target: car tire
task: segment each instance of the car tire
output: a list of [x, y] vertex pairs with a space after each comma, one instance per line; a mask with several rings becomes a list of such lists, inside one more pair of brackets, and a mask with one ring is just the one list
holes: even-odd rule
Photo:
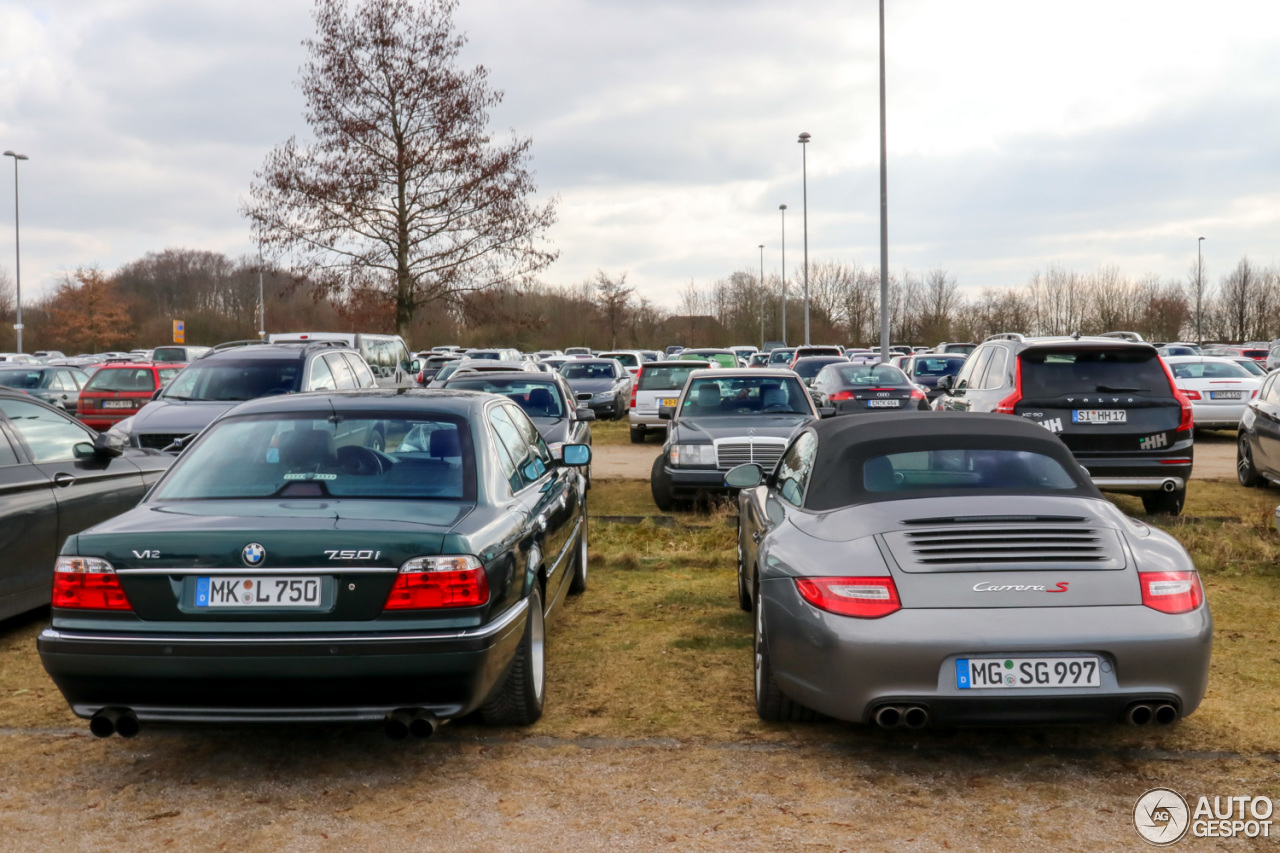
[[773, 677], [767, 641], [763, 628], [762, 607], [756, 606], [754, 638], [754, 662], [755, 676], [754, 693], [757, 712], [760, 719], [769, 722], [810, 722], [818, 718], [816, 712], [786, 697], [779, 689]]
[[493, 725], [526, 726], [534, 723], [542, 716], [545, 700], [545, 626], [540, 585], [535, 582], [529, 596], [525, 632], [501, 688], [479, 710], [484, 723]]
[[1185, 502], [1186, 491], [1185, 487], [1172, 492], [1157, 492], [1143, 495], [1142, 499], [1145, 512], [1150, 515], [1171, 515], [1175, 516], [1180, 514]]
[[632, 444], [643, 444], [645, 441], [645, 432], [643, 428], [632, 427], [630, 430], [630, 440]]
[[582, 521], [575, 547], [576, 555], [574, 561], [573, 575], [568, 590], [569, 594], [578, 595], [583, 593], [587, 587], [588, 561], [588, 516], [585, 506], [582, 515]]
[[654, 501], [658, 509], [663, 512], [669, 512], [674, 509], [675, 503], [670, 475], [665, 471], [665, 453], [655, 458], [651, 473], [651, 490]]
[[1238, 439], [1237, 450], [1237, 474], [1240, 485], [1247, 488], [1254, 488], [1260, 485], [1262, 480], [1253, 462], [1250, 444], [1247, 435], [1241, 434]]
[[739, 517], [737, 540], [737, 580], [738, 602], [741, 610], [750, 613], [753, 608], [753, 597], [746, 583], [746, 576], [742, 543], [742, 525]]

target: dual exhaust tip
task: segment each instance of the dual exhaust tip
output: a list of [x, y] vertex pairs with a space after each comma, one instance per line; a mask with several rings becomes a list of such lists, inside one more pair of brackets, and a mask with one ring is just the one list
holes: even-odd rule
[[874, 713], [873, 718], [875, 722], [880, 728], [887, 729], [902, 727], [915, 730], [923, 729], [929, 724], [930, 716], [926, 707], [918, 705], [886, 705], [881, 707]]
[[396, 710], [387, 716], [384, 727], [384, 732], [389, 739], [396, 740], [401, 740], [411, 735], [415, 738], [422, 739], [431, 737], [443, 722], [435, 715], [427, 711], [420, 709], [405, 708]]
[[1159, 725], [1169, 725], [1177, 721], [1180, 715], [1176, 706], [1166, 702], [1155, 702], [1153, 703], [1137, 703], [1129, 707], [1125, 715], [1125, 721], [1129, 724], [1135, 726], [1145, 726], [1152, 723]]
[[100, 710], [91, 717], [89, 725], [91, 733], [96, 737], [105, 738], [117, 733], [123, 738], [132, 738], [140, 732], [140, 724], [134, 712], [129, 708], [109, 707]]

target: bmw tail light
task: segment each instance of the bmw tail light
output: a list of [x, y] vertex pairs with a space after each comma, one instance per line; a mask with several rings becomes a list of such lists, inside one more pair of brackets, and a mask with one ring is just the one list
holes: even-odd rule
[[900, 600], [892, 577], [827, 577], [823, 578], [797, 578], [795, 582], [800, 595], [810, 604], [822, 610], [840, 615], [861, 618], [880, 618], [901, 609]]
[[1186, 613], [1196, 609], [1203, 603], [1203, 591], [1196, 571], [1176, 571], [1172, 572], [1140, 572], [1139, 577], [1141, 588], [1142, 604], [1163, 613], [1172, 614]]
[[1014, 380], [1013, 393], [1003, 399], [995, 406], [994, 411], [998, 413], [1011, 414], [1015, 414], [1015, 407], [1022, 399], [1021, 376], [1021, 359], [1017, 358], [1015, 362], [1015, 376]]
[[472, 555], [452, 556], [420, 557], [409, 560], [402, 565], [384, 606], [385, 611], [413, 610], [478, 606], [487, 603], [489, 599], [487, 576], [480, 561]]
[[103, 559], [92, 557], [64, 557], [58, 558], [55, 564], [52, 597], [52, 606], [56, 608], [103, 610], [133, 610], [120, 584], [118, 576], [112, 564]]

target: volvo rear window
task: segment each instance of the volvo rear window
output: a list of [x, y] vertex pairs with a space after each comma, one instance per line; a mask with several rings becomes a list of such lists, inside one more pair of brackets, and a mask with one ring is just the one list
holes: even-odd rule
[[1060, 397], [1065, 395], [1096, 393], [1135, 393], [1151, 396], [1172, 396], [1172, 390], [1161, 362], [1154, 349], [1133, 347], [1120, 349], [1089, 348], [1056, 350], [1032, 349], [1023, 351], [1019, 357], [1021, 368], [1021, 389], [1023, 397], [1031, 399]]
[[706, 365], [694, 363], [688, 366], [658, 367], [652, 367], [646, 366], [640, 375], [638, 389], [651, 391], [656, 390], [679, 390], [683, 388], [689, 375], [695, 370], [704, 369]]
[[427, 414], [386, 418], [362, 416], [305, 417], [276, 415], [226, 420], [216, 424], [181, 456], [157, 489], [155, 500], [385, 498], [473, 500], [476, 492], [472, 444], [466, 420], [452, 416]]
[[1047, 456], [1029, 451], [948, 449], [944, 450], [906, 452], [872, 457], [866, 460], [863, 466], [864, 489], [869, 492], [937, 491], [950, 489], [979, 491], [1072, 490], [1078, 486], [1059, 462]]

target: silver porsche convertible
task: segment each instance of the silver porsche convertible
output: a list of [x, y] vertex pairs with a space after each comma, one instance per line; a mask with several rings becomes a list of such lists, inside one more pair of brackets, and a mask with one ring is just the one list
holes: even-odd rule
[[1123, 721], [1138, 725], [1172, 723], [1196, 710], [1206, 690], [1213, 627], [1195, 565], [1174, 538], [1124, 514], [1103, 497], [1060, 439], [1036, 424], [1004, 414], [890, 414], [815, 421], [793, 438], [774, 471], [746, 464], [726, 472], [726, 485], [739, 488], [738, 591], [742, 608], [755, 611], [755, 697], [762, 719], [803, 721], [819, 713], [847, 721], [919, 728], [929, 725]]

